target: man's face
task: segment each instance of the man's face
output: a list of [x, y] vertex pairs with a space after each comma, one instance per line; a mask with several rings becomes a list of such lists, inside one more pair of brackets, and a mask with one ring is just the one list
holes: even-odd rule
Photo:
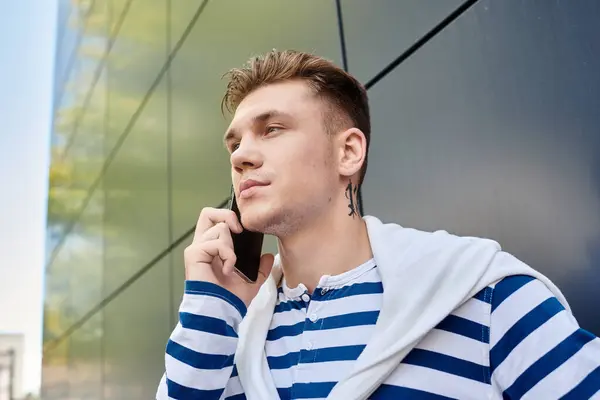
[[225, 137], [225, 144], [231, 154], [232, 180], [242, 217], [242, 224], [248, 229], [275, 235], [280, 237], [292, 233], [304, 224], [309, 223], [320, 215], [327, 207], [339, 183], [333, 143], [324, 126], [325, 103], [316, 96], [305, 83], [298, 81], [288, 81], [281, 83], [271, 84], [253, 91], [239, 104]]

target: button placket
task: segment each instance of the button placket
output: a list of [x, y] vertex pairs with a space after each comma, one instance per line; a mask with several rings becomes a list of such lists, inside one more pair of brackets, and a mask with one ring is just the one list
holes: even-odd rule
[[[311, 301], [308, 305], [306, 312], [307, 318], [306, 325], [309, 326], [319, 322], [318, 321], [319, 317], [318, 310], [322, 304], [317, 301]], [[310, 351], [314, 349], [315, 345], [315, 340], [314, 342], [316, 332], [312, 329], [305, 330], [303, 340], [303, 347], [301, 347], [307, 351]]]
[[318, 336], [318, 332], [312, 331], [306, 331], [303, 335], [302, 341], [301, 354], [298, 372], [301, 375], [297, 377], [301, 379], [307, 378], [303, 374], [309, 374], [313, 367], [313, 363], [316, 358], [317, 354], [318, 343], [317, 340]]
[[308, 320], [312, 323], [314, 323], [318, 321], [319, 317], [318, 313], [319, 309], [322, 305], [322, 303], [318, 301], [311, 301], [308, 305], [307, 309], [306, 311]]

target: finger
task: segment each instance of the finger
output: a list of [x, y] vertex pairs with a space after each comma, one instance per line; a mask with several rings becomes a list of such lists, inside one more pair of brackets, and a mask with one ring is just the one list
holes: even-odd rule
[[185, 248], [183, 253], [184, 259], [186, 265], [190, 264], [194, 264], [199, 262], [198, 260], [205, 257], [205, 252], [199, 246], [192, 243], [192, 244]]
[[225, 276], [230, 277], [234, 275], [235, 263], [224, 263], [223, 265], [222, 272]]
[[[204, 243], [209, 241], [218, 240], [224, 243], [229, 248], [233, 249], [233, 241], [232, 237], [231, 232], [228, 225], [224, 222], [220, 222], [215, 225], [206, 231], [202, 236], [200, 242]], [[222, 258], [222, 274], [229, 276], [233, 271], [234, 263], [225, 262]]]
[[228, 225], [224, 222], [220, 222], [215, 225], [204, 232], [201, 236], [199, 242], [203, 242], [218, 239], [222, 239], [233, 246], [231, 232]]
[[231, 246], [228, 246], [223, 240], [217, 239], [218, 240], [213, 240], [202, 243], [201, 247], [203, 252], [207, 255], [204, 259], [201, 255], [197, 261], [197, 262], [206, 263], [210, 263], [215, 257], [219, 257], [223, 263], [223, 268], [227, 267], [232, 268], [236, 261], [236, 256]]
[[[228, 247], [234, 251], [233, 246], [233, 240], [231, 232], [227, 224], [223, 222], [216, 225], [205, 232], [202, 238], [202, 241], [218, 240], [221, 241]], [[231, 272], [233, 272], [234, 264], [232, 263], [228, 263], [223, 260], [223, 270], [222, 272], [226, 275], [230, 275]]]
[[213, 226], [220, 222], [225, 222], [233, 232], [239, 233], [243, 229], [236, 215], [232, 210], [224, 209], [217, 209], [208, 207], [203, 209], [197, 222], [194, 236], [194, 240], [201, 237], [203, 233]]
[[232, 210], [224, 209], [218, 209], [207, 207], [202, 210], [197, 223], [194, 237], [197, 238], [201, 236], [204, 232], [213, 226], [221, 222], [225, 222], [233, 232], [241, 232], [242, 227], [236, 215]]
[[[186, 247], [184, 251], [185, 277], [186, 280], [190, 280], [192, 276], [198, 276], [198, 273], [202, 273], [198, 268], [210, 268], [210, 265], [214, 258], [214, 257], [209, 254], [201, 247], [192, 243], [190, 246]], [[200, 279], [191, 279], [194, 280], [202, 280]], [[203, 264], [205, 265], [198, 265]]]
[[258, 277], [256, 283], [260, 285], [260, 284], [264, 283], [270, 274], [274, 263], [274, 254], [267, 253], [262, 255], [260, 260]]

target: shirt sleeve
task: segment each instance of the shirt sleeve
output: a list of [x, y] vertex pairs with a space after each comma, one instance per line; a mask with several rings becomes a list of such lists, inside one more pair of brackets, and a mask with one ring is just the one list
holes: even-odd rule
[[580, 327], [572, 314], [565, 309], [549, 289], [540, 281], [528, 276], [512, 276], [502, 280], [495, 285], [492, 297], [490, 333], [490, 370], [492, 377], [492, 383], [502, 394], [504, 399], [519, 399], [523, 398], [540, 399], [600, 399], [600, 339]]
[[157, 400], [178, 399], [202, 399], [243, 398], [243, 391], [233, 362], [238, 339], [238, 328], [246, 312], [246, 307], [242, 301], [230, 292], [212, 283], [193, 281], [186, 281], [183, 299], [179, 311], [179, 322], [170, 337], [166, 347], [165, 362], [165, 373], [160, 381], [156, 396]]

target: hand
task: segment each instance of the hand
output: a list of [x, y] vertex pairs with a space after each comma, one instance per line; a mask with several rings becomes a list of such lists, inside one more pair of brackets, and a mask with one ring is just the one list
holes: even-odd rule
[[236, 259], [231, 232], [241, 233], [243, 229], [234, 211], [226, 209], [204, 208], [201, 212], [197, 223], [192, 244], [184, 250], [185, 274], [186, 280], [209, 282], [220, 286], [236, 295], [248, 306], [270, 273], [273, 265], [274, 257], [271, 253], [262, 255], [260, 262], [258, 278], [255, 283], [249, 283], [240, 277], [234, 270]]

